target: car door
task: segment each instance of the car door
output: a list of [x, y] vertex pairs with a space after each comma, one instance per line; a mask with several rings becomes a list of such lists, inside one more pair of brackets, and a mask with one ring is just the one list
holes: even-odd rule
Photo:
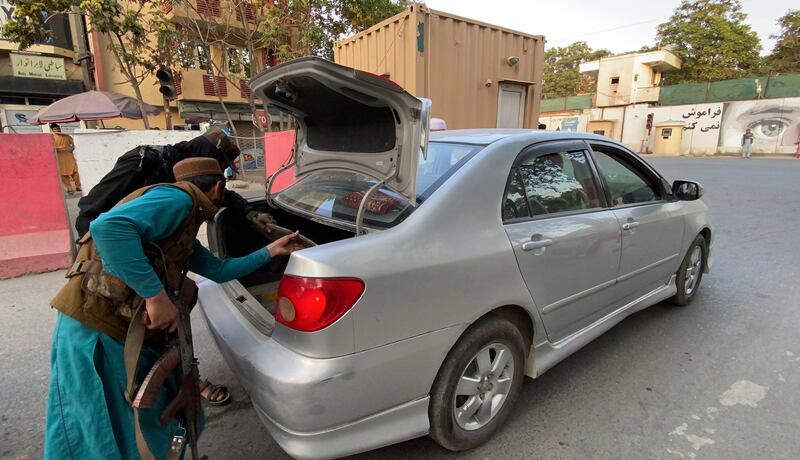
[[510, 173], [502, 210], [505, 230], [511, 242], [522, 275], [536, 305], [542, 316], [548, 337], [553, 342], [568, 336], [601, 317], [616, 299], [613, 288], [619, 266], [621, 242], [620, 227], [613, 212], [607, 208], [585, 143], [577, 141], [558, 141], [534, 146], [521, 153]]
[[591, 142], [592, 154], [606, 192], [606, 198], [622, 229], [622, 250], [618, 280], [618, 288], [627, 294], [626, 299], [631, 300], [641, 296], [668, 282], [680, 263], [680, 248], [683, 240], [684, 226], [680, 202], [668, 200], [669, 196], [661, 178], [647, 165], [633, 154], [611, 144]]

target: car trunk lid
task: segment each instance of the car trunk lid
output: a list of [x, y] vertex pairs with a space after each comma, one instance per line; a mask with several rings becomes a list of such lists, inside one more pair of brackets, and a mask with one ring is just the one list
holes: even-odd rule
[[319, 170], [345, 170], [357, 172], [376, 179], [382, 184], [404, 196], [412, 205], [416, 203], [416, 182], [419, 157], [427, 148], [430, 113], [430, 101], [414, 97], [399, 86], [386, 78], [336, 64], [320, 58], [306, 57], [281, 64], [258, 75], [250, 83], [253, 93], [268, 105], [290, 113], [295, 117], [298, 127], [294, 158], [295, 174], [299, 179]]

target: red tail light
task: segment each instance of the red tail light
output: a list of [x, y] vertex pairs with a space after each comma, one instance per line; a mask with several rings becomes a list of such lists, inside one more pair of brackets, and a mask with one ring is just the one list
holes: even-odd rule
[[320, 330], [332, 324], [348, 311], [360, 297], [364, 290], [365, 286], [363, 281], [355, 278], [312, 278], [284, 275], [279, 286], [276, 304], [276, 321], [298, 331], [311, 332]]

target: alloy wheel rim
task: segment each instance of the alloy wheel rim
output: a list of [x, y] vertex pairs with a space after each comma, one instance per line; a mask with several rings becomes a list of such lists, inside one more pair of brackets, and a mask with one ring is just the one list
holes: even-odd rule
[[474, 355], [462, 372], [455, 391], [453, 409], [453, 417], [459, 427], [469, 431], [480, 429], [489, 423], [501, 409], [506, 401], [512, 385], [515, 365], [513, 354], [507, 346], [501, 343], [491, 343], [483, 348]]
[[685, 285], [685, 293], [687, 296], [692, 294], [695, 290], [702, 268], [702, 250], [700, 246], [695, 246], [692, 251], [689, 263], [686, 269], [684, 287]]

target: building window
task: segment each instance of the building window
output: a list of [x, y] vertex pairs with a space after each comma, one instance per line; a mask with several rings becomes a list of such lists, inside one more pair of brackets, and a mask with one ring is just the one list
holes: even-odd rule
[[277, 65], [277, 55], [273, 49], [268, 49], [264, 48], [263, 51], [263, 56], [264, 70], [268, 69], [276, 65]]
[[190, 41], [180, 43], [178, 51], [178, 56], [182, 69], [199, 69], [207, 71], [211, 70], [210, 65], [208, 49], [201, 43]]
[[639, 76], [640, 75], [636, 74], [634, 76], [634, 82], [638, 82], [638, 78]]
[[619, 77], [612, 77], [611, 80], [611, 84], [614, 85], [619, 84]]
[[249, 78], [250, 76], [250, 56], [246, 49], [233, 46], [228, 46], [226, 49], [228, 74], [243, 75]]
[[227, 82], [225, 77], [221, 76], [215, 77], [207, 75], [203, 75], [203, 84], [204, 94], [208, 96], [220, 96], [227, 97], [228, 94], [227, 89]]
[[196, 0], [197, 12], [201, 15], [206, 15], [216, 17], [220, 17], [221, 9], [220, 4], [220, 0]]
[[243, 2], [235, 6], [236, 10], [236, 17], [238, 22], [243, 22], [243, 18], [242, 13], [246, 17], [248, 22], [252, 23], [256, 23], [256, 9], [253, 5]]

